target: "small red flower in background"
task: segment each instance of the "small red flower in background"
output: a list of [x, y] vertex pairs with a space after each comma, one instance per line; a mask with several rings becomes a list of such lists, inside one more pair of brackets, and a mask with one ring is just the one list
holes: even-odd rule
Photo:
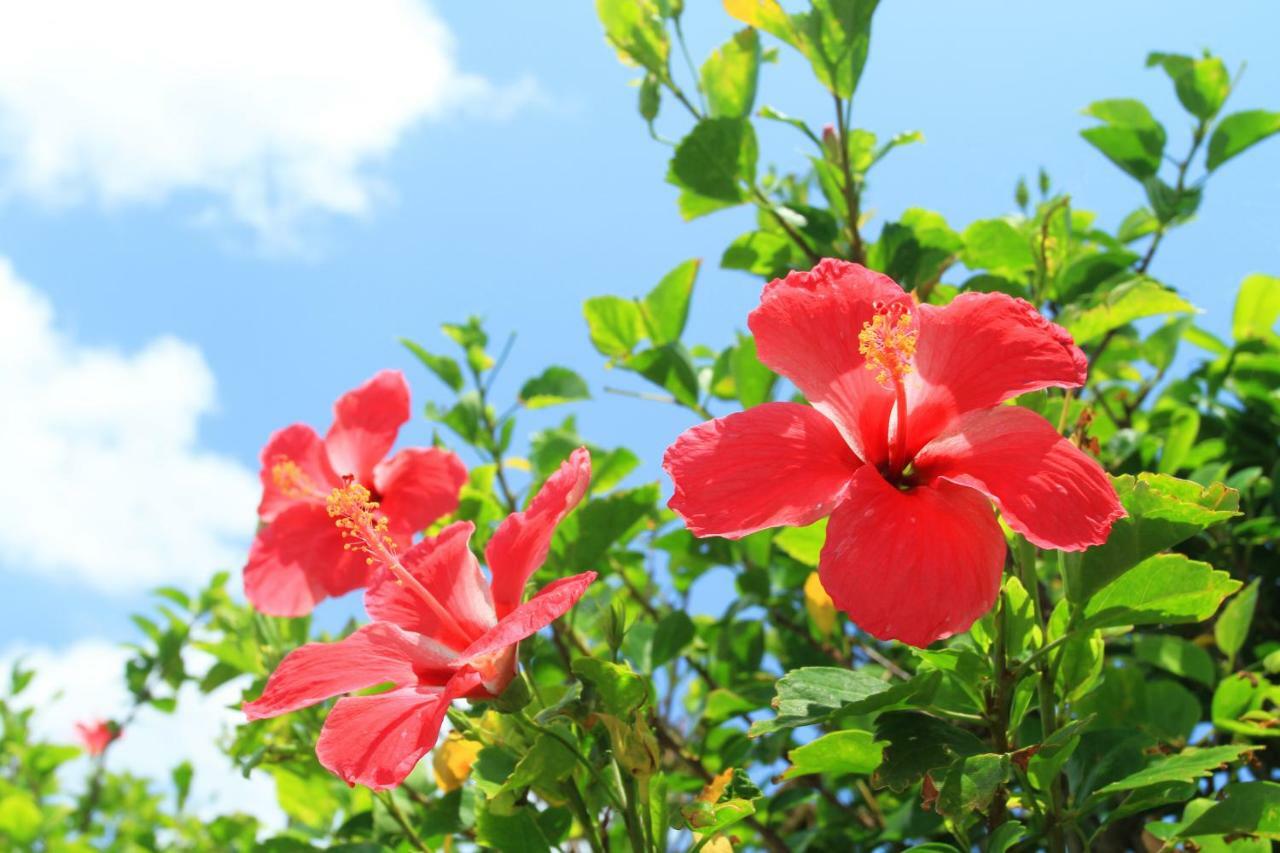
[[499, 695], [516, 674], [518, 644], [572, 608], [596, 576], [594, 571], [554, 581], [522, 604], [525, 583], [546, 559], [555, 528], [583, 497], [590, 482], [590, 456], [581, 447], [547, 480], [527, 509], [505, 518], [488, 543], [485, 554], [493, 580], [486, 581], [468, 544], [475, 527], [469, 522], [455, 523], [400, 554], [384, 520], [373, 513], [367, 491], [356, 483], [332, 496], [328, 508], [349, 540], [376, 561], [376, 573], [364, 601], [373, 621], [337, 643], [311, 643], [291, 652], [271, 675], [260, 699], [243, 706], [249, 719], [274, 717], [335, 696], [390, 682], [395, 688], [383, 693], [341, 698], [330, 711], [315, 749], [322, 764], [348, 783], [382, 790], [400, 784], [435, 743], [448, 706], [457, 697], [490, 698]]
[[79, 738], [87, 753], [94, 757], [101, 755], [111, 743], [123, 734], [123, 730], [114, 723], [107, 720], [93, 720], [95, 721], [77, 722], [75, 726]]
[[245, 596], [261, 612], [278, 616], [298, 616], [308, 614], [320, 600], [364, 586], [371, 577], [366, 555], [343, 549], [343, 539], [326, 509], [331, 491], [345, 486], [349, 480], [366, 488], [388, 522], [389, 534], [405, 547], [415, 533], [457, 508], [459, 492], [468, 475], [461, 461], [451, 452], [435, 448], [407, 448], [386, 459], [401, 426], [410, 418], [408, 386], [399, 371], [381, 371], [362, 386], [342, 396], [335, 405], [333, 423], [323, 441], [310, 426], [295, 424], [274, 433], [261, 453], [263, 494], [258, 513], [264, 525], [254, 541], [244, 573]]
[[963, 293], [946, 306], [918, 305], [891, 279], [858, 265], [829, 259], [768, 284], [749, 320], [761, 361], [793, 382], [812, 404], [768, 403], [691, 428], [679, 437], [663, 458], [676, 490], [670, 504], [695, 535], [734, 538], [777, 525], [806, 526], [830, 515], [818, 572], [833, 600], [860, 628], [875, 636], [921, 646], [966, 630], [991, 607], [998, 592], [1007, 545], [989, 503], [994, 501], [1008, 525], [1040, 547], [1074, 551], [1102, 543], [1123, 510], [1102, 467], [1028, 409], [998, 404], [1024, 393], [1048, 387], [1078, 387], [1086, 380], [1087, 360], [1065, 330], [1043, 318], [1028, 302], [997, 293]]

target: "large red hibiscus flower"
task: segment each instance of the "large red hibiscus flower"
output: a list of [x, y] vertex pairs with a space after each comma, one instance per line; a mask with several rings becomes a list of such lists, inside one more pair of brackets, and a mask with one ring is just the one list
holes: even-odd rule
[[696, 535], [735, 538], [776, 525], [807, 525], [830, 515], [818, 573], [836, 605], [873, 636], [922, 646], [965, 630], [992, 606], [998, 591], [1007, 545], [989, 503], [993, 501], [1010, 527], [1041, 547], [1075, 551], [1102, 543], [1123, 510], [1102, 468], [1035, 413], [1000, 403], [1036, 389], [1083, 385], [1087, 360], [1065, 330], [1043, 318], [1028, 302], [1001, 294], [963, 293], [945, 307], [916, 304], [893, 280], [858, 265], [829, 259], [768, 284], [749, 320], [761, 361], [793, 382], [813, 405], [769, 403], [688, 429], [668, 450], [663, 463], [676, 487], [670, 504]]
[[349, 783], [382, 789], [399, 785], [436, 741], [445, 713], [454, 698], [498, 696], [516, 674], [518, 643], [558, 618], [576, 603], [597, 574], [591, 571], [552, 582], [523, 604], [525, 583], [546, 558], [555, 527], [581, 501], [590, 481], [590, 456], [580, 448], [546, 482], [525, 511], [508, 516], [496, 530], [485, 551], [493, 580], [486, 581], [468, 544], [474, 528], [470, 522], [455, 523], [401, 554], [362, 486], [354, 484], [333, 494], [328, 507], [354, 549], [374, 560], [378, 571], [364, 599], [373, 621], [337, 643], [311, 643], [291, 652], [271, 675], [260, 699], [243, 706], [249, 719], [272, 717], [345, 693], [387, 683], [394, 687], [386, 692], [340, 698], [327, 717], [315, 751], [324, 766]]
[[366, 555], [343, 549], [343, 537], [325, 507], [331, 492], [352, 482], [367, 488], [389, 525], [388, 531], [403, 547], [415, 533], [456, 508], [467, 470], [454, 454], [437, 448], [407, 448], [385, 460], [402, 424], [409, 419], [409, 390], [401, 372], [382, 371], [360, 387], [342, 396], [335, 405], [333, 423], [323, 441], [311, 427], [297, 423], [274, 433], [261, 453], [263, 496], [258, 510], [263, 526], [253, 543], [244, 573], [245, 595], [256, 609], [274, 616], [307, 615], [319, 601], [365, 586], [370, 576]]

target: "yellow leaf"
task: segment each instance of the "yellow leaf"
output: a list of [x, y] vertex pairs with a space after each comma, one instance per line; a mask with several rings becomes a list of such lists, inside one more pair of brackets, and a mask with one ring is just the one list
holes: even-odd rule
[[482, 747], [479, 743], [465, 739], [462, 735], [455, 731], [450, 733], [444, 742], [434, 750], [432, 762], [437, 785], [444, 792], [450, 792], [461, 787], [470, 774], [474, 762]]
[[791, 44], [795, 45], [795, 36], [792, 31], [790, 18], [777, 0], [723, 0], [724, 9], [732, 17], [750, 26], [766, 31]]
[[810, 618], [823, 636], [828, 636], [834, 631], [836, 624], [836, 609], [832, 600], [822, 584], [818, 573], [812, 571], [804, 583], [805, 605]]
[[714, 804], [718, 802], [733, 777], [734, 770], [731, 766], [716, 776], [708, 783], [697, 797], [697, 801]]

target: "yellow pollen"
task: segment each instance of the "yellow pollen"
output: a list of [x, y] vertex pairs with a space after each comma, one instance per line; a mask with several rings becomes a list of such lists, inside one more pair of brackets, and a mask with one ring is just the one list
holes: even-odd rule
[[912, 314], [896, 304], [880, 312], [864, 325], [858, 336], [860, 353], [866, 358], [866, 369], [877, 371], [876, 380], [884, 387], [891, 388], [912, 370], [912, 360], [915, 354], [918, 331], [912, 327]]
[[299, 498], [317, 494], [318, 490], [314, 484], [297, 463], [285, 456], [280, 456], [271, 468], [272, 479], [276, 486], [286, 497]]
[[368, 554], [367, 564], [371, 565], [376, 561], [389, 560], [396, 550], [395, 540], [387, 533], [388, 523], [386, 517], [377, 512], [379, 504], [373, 500], [370, 491], [355, 480], [350, 480], [342, 487], [333, 489], [327, 500], [327, 510], [344, 537], [355, 539], [356, 543], [344, 543], [344, 550], [359, 550]]

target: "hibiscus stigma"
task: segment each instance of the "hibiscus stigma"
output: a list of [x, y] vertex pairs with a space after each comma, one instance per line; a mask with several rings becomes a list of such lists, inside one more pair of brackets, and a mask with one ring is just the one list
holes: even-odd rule
[[860, 354], [866, 358], [866, 369], [877, 371], [876, 379], [879, 384], [892, 390], [912, 368], [912, 361], [915, 354], [918, 331], [914, 328], [912, 315], [898, 302], [878, 312], [870, 321], [865, 322], [858, 336]]

